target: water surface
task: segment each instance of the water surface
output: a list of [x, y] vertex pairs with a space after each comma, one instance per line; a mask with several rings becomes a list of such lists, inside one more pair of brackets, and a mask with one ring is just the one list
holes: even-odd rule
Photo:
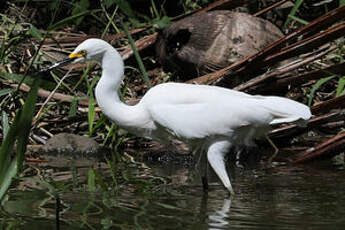
[[[65, 230], [84, 229], [256, 229], [295, 229], [345, 229], [345, 198], [344, 194], [345, 182], [344, 170], [339, 170], [326, 161], [322, 164], [316, 164], [304, 166], [296, 166], [285, 164], [268, 169], [258, 167], [251, 170], [234, 169], [230, 171], [233, 186], [237, 195], [231, 200], [214, 175], [210, 175], [211, 185], [207, 197], [203, 192], [198, 180], [190, 181], [190, 169], [175, 164], [151, 165], [150, 173], [159, 176], [166, 176], [172, 183], [154, 186], [148, 191], [144, 184], [142, 190], [138, 184], [124, 183], [116, 193], [109, 191], [88, 192], [77, 190], [59, 193], [62, 202], [60, 228]], [[36, 229], [55, 229], [55, 199], [44, 190], [32, 189], [24, 191], [13, 190], [6, 201], [4, 201], [0, 220], [5, 220], [9, 223], [17, 223], [17, 229], [31, 230]]]

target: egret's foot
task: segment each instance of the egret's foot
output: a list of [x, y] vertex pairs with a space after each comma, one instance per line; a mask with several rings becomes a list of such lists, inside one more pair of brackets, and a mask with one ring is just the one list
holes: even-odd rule
[[201, 178], [202, 180], [203, 189], [204, 193], [207, 193], [209, 188], [208, 184], [208, 180], [206, 176], [204, 176]]

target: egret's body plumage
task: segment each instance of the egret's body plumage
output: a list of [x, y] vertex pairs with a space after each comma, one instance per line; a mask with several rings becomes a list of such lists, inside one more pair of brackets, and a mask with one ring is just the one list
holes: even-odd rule
[[101, 78], [96, 87], [96, 99], [103, 113], [116, 124], [139, 136], [148, 137], [166, 144], [172, 139], [178, 139], [188, 144], [195, 149], [205, 149], [207, 153], [207, 159], [227, 189], [233, 193], [230, 181], [225, 168], [224, 156], [232, 145], [253, 145], [253, 140], [266, 135], [271, 124], [276, 124], [310, 119], [311, 114], [309, 108], [302, 104], [285, 98], [272, 96], [256, 96], [216, 86], [196, 85], [177, 83], [164, 83], [151, 88], [144, 96], [139, 103], [133, 106], [127, 105], [121, 101], [118, 93], [124, 72], [124, 65], [121, 56], [110, 44], [98, 39], [88, 39], [78, 46], [70, 56], [76, 62], [82, 62], [90, 60], [100, 61], [103, 70]]

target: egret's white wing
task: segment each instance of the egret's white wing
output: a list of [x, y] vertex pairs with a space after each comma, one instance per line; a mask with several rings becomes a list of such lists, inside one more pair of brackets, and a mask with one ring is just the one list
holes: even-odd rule
[[160, 104], [151, 106], [149, 110], [153, 121], [163, 127], [164, 127], [176, 136], [180, 138], [192, 139], [195, 138], [203, 138], [209, 136], [232, 136], [235, 130], [241, 127], [253, 125], [258, 126], [268, 124], [272, 119], [271, 115], [264, 110], [253, 110], [248, 106], [242, 104], [244, 103], [236, 104], [214, 104], [197, 103], [193, 104]]
[[224, 135], [231, 136], [236, 129], [249, 126], [257, 127], [303, 119], [305, 120], [310, 118], [310, 111], [308, 107], [300, 103], [281, 97], [253, 96], [240, 92], [218, 87], [171, 83], [157, 85], [145, 95], [142, 102], [149, 113], [153, 121], [181, 138], [203, 138], [207, 136], [218, 135]]

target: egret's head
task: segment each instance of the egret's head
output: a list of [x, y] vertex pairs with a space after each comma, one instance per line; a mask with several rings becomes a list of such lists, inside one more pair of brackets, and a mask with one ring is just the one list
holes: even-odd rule
[[104, 55], [106, 51], [110, 50], [114, 50], [111, 45], [104, 41], [100, 39], [96, 39], [94, 38], [92, 39], [88, 39], [83, 42], [77, 46], [75, 50], [65, 59], [55, 63], [55, 64], [47, 68], [41, 70], [40, 72], [46, 72], [56, 68], [70, 64], [83, 63], [83, 62], [92, 61], [96, 61], [101, 62]]
[[88, 61], [98, 61], [100, 62], [104, 54], [107, 50], [109, 50], [110, 45], [106, 42], [100, 39], [87, 39], [76, 47], [76, 49], [69, 55], [69, 59], [70, 59], [75, 63], [80, 63]]

